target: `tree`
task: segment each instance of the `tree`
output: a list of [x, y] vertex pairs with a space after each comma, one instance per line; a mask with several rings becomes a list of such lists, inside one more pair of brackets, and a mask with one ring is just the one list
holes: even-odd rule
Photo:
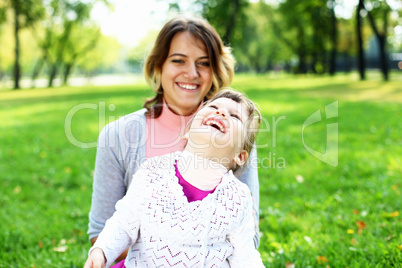
[[246, 23], [242, 25], [241, 34], [241, 38], [237, 41], [233, 51], [235, 57], [237, 61], [238, 70], [243, 71], [254, 71], [258, 73], [263, 73], [274, 68], [274, 65], [282, 65], [284, 61], [289, 61], [291, 57], [288, 47], [281, 45], [276, 39], [270, 23], [275, 19], [268, 14], [274, 14], [272, 6], [262, 1], [255, 3], [250, 3], [244, 14], [247, 16]]
[[[14, 89], [19, 89], [20, 87], [19, 82], [21, 77], [20, 54], [20, 43], [19, 32], [22, 28], [31, 26], [37, 21], [42, 18], [44, 13], [44, 9], [42, 4], [42, 0], [5, 0], [3, 8], [12, 11], [14, 22], [14, 36], [15, 40], [14, 57], [14, 69], [13, 73], [14, 79]], [[3, 16], [8, 13], [6, 11], [2, 11]]]
[[[374, 1], [374, 3], [369, 5], [373, 8], [368, 9], [363, 0], [361, 0], [363, 8], [367, 11], [367, 16], [370, 23], [372, 29], [378, 41], [379, 45], [380, 64], [382, 73], [383, 74], [383, 78], [386, 82], [388, 79], [388, 62], [386, 49], [387, 37], [388, 20], [389, 14], [391, 10], [390, 6], [388, 5], [386, 1]], [[379, 18], [379, 20], [382, 20], [382, 30], [380, 30], [376, 21], [375, 17]]]
[[66, 55], [66, 48], [70, 38], [74, 30], [80, 30], [80, 26], [87, 20], [89, 19], [92, 4], [75, 1], [63, 0], [53, 0], [51, 5], [53, 9], [53, 16], [56, 22], [58, 21], [61, 23], [55, 23], [55, 27], [53, 43], [47, 61], [49, 69], [49, 74], [48, 87], [52, 87], [55, 79], [60, 67], [64, 64], [64, 60]]
[[338, 38], [337, 20], [335, 12], [335, 6], [336, 4], [334, 0], [329, 0], [328, 3], [330, 9], [331, 27], [331, 37], [330, 35], [331, 41], [331, 48], [329, 66], [329, 73], [330, 75], [334, 75], [336, 71], [336, 65]]
[[244, 25], [246, 18], [245, 11], [249, 4], [248, 0], [204, 0], [202, 1], [198, 0], [197, 3], [201, 4], [202, 8], [201, 15], [205, 18], [216, 28], [218, 32], [222, 37], [222, 39], [226, 45], [235, 45], [236, 39], [236, 33], [242, 25]]
[[358, 56], [358, 69], [360, 76], [360, 80], [365, 80], [365, 62], [363, 46], [362, 29], [362, 23], [361, 12], [364, 8], [364, 0], [359, 0], [358, 5], [356, 11], [356, 32], [357, 36]]

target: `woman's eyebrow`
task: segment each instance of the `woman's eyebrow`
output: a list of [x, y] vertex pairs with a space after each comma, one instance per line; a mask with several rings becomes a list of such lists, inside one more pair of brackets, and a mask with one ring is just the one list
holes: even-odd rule
[[[187, 58], [188, 56], [184, 54], [180, 53], [172, 53], [172, 54], [168, 56], [168, 58], [176, 56], [185, 57]], [[198, 60], [201, 59], [208, 59], [210, 58], [206, 55], [207, 56], [202, 56], [198, 58]]]
[[175, 56], [188, 57], [187, 55], [180, 53], [174, 53], [170, 55], [169, 54], [169, 58]]

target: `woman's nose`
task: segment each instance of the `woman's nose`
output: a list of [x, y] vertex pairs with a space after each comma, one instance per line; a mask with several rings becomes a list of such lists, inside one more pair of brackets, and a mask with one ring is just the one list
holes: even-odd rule
[[193, 79], [199, 77], [198, 71], [196, 65], [194, 64], [189, 64], [187, 67], [187, 68], [184, 75], [186, 78]]

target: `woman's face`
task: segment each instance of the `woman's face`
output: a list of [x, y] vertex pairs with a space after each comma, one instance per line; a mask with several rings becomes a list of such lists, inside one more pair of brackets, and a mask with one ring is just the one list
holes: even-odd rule
[[164, 93], [165, 100], [173, 111], [180, 115], [189, 115], [195, 112], [203, 99], [207, 94], [211, 88], [212, 84], [212, 73], [210, 65], [208, 53], [202, 41], [193, 37], [189, 32], [180, 32], [175, 35], [172, 40], [167, 58], [162, 66], [161, 82]]

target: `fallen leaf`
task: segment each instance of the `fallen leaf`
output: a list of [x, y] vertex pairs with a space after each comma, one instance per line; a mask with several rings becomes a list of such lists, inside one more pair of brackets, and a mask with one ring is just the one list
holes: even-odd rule
[[64, 168], [64, 172], [68, 174], [71, 173], [72, 170], [71, 167], [68, 166]]
[[68, 247], [64, 245], [65, 246], [61, 246], [53, 248], [53, 251], [58, 252], [59, 252], [63, 253], [67, 251]]
[[304, 182], [304, 178], [300, 175], [298, 175], [297, 174], [296, 179], [298, 183], [303, 183]]
[[350, 229], [348, 229], [347, 232], [349, 234], [354, 234], [354, 230]]
[[40, 249], [43, 249], [44, 246], [41, 240], [39, 240], [38, 243]]
[[358, 228], [358, 233], [361, 233], [363, 229], [367, 228], [366, 227], [366, 226], [365, 222], [361, 221], [356, 221], [356, 224]]
[[20, 186], [16, 186], [13, 190], [13, 191], [15, 194], [19, 194], [21, 191], [22, 190]]
[[402, 251], [402, 245], [399, 245], [397, 246], [400, 251]]
[[356, 239], [354, 238], [351, 239], [351, 244], [355, 246], [359, 244], [358, 243]]
[[386, 239], [386, 241], [389, 241], [393, 238], [397, 236], [393, 234], [390, 234]]
[[304, 236], [305, 241], [309, 243], [310, 244], [312, 244], [312, 239], [310, 237], [306, 236]]
[[326, 257], [322, 256], [318, 256], [317, 259], [317, 260], [319, 264], [326, 263], [329, 261]]
[[389, 214], [390, 217], [395, 217], [399, 216], [399, 212], [397, 211], [394, 212]]
[[295, 264], [289, 261], [287, 263], [286, 261], [285, 268], [295, 268]]
[[355, 209], [353, 209], [353, 213], [356, 215], [359, 215], [359, 211]]

